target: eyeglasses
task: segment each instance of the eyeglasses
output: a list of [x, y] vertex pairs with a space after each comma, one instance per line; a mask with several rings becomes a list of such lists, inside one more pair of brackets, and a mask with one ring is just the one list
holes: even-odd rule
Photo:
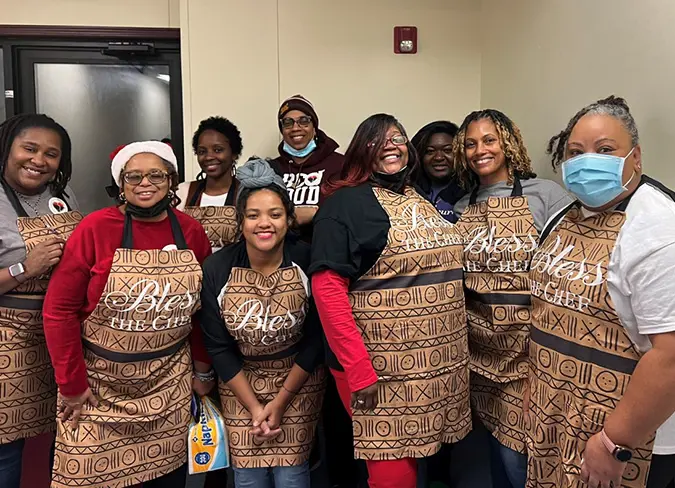
[[148, 173], [134, 172], [130, 172], [124, 173], [123, 178], [124, 182], [132, 186], [139, 186], [146, 176], [149, 182], [154, 185], [159, 185], [163, 183], [167, 180], [169, 173], [163, 171], [155, 170]]
[[[388, 142], [391, 142], [393, 145], [398, 146], [404, 145], [408, 142], [408, 138], [406, 136], [402, 135], [398, 134], [400, 135], [395, 135], [389, 138], [386, 138], [383, 142], [383, 147], [387, 145]], [[368, 145], [369, 147], [373, 147], [375, 146], [375, 142], [370, 142]]]
[[307, 116], [302, 116], [297, 119], [295, 119], [288, 117], [281, 119], [281, 124], [283, 128], [288, 129], [292, 128], [296, 123], [301, 127], [305, 128], [309, 126], [312, 122], [311, 117]]

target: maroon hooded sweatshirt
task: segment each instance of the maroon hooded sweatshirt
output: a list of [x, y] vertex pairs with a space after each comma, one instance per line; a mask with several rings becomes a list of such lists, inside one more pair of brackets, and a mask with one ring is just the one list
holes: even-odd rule
[[278, 149], [280, 155], [272, 161], [272, 166], [277, 173], [281, 175], [287, 187], [291, 201], [296, 205], [321, 205], [324, 199], [320, 190], [330, 178], [339, 178], [345, 156], [335, 151], [339, 146], [336, 141], [327, 136], [323, 131], [317, 129], [317, 148], [312, 152], [307, 160], [301, 164], [295, 163], [290, 155], [283, 150], [283, 140], [279, 145]]

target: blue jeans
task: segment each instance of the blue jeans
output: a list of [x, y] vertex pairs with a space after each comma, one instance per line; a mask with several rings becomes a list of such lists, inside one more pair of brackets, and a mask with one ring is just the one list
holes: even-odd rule
[[493, 488], [525, 488], [527, 473], [527, 455], [520, 453], [501, 444], [490, 434], [491, 460], [491, 472], [493, 484]]
[[5, 488], [20, 488], [22, 467], [22, 457], [25, 440], [21, 439], [5, 444], [0, 444], [0, 487]]
[[289, 467], [257, 468], [233, 468], [235, 488], [310, 488], [310, 474], [308, 461], [300, 465]]

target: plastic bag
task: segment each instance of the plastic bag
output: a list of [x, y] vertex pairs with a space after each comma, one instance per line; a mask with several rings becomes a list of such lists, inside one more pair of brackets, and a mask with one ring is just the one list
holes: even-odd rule
[[188, 434], [188, 464], [189, 474], [194, 474], [217, 470], [229, 467], [229, 450], [227, 433], [223, 418], [214, 402], [208, 397], [199, 398], [193, 394], [192, 405], [193, 420], [191, 423]]

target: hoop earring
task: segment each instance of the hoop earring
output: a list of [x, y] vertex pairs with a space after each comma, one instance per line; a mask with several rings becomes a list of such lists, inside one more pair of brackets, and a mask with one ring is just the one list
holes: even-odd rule
[[118, 198], [120, 202], [124, 204], [127, 201], [125, 196], [123, 192], [121, 192]]

